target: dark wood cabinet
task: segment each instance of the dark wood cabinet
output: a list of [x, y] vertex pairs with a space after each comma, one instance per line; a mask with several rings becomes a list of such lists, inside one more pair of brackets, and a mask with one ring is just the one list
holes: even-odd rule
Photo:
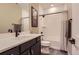
[[5, 51], [1, 53], [0, 54], [1, 55], [19, 55], [19, 47], [17, 47], [19, 46], [15, 47], [6, 51]]
[[33, 46], [31, 48], [32, 55], [40, 55], [41, 53], [41, 48], [40, 50], [41, 47], [40, 42], [38, 42]]
[[1, 53], [0, 54], [1, 55], [40, 55], [41, 53], [41, 43], [40, 36], [38, 37], [33, 39], [27, 42], [23, 43], [22, 44], [18, 46], [8, 50]]
[[20, 54], [23, 55], [31, 55], [30, 50], [31, 49], [27, 49], [27, 50]]
[[20, 52], [22, 53], [27, 50], [29, 49], [29, 51], [31, 47], [35, 44], [36, 44], [36, 39], [32, 39], [34, 40], [31, 40], [27, 42], [20, 45], [20, 50], [21, 48]]

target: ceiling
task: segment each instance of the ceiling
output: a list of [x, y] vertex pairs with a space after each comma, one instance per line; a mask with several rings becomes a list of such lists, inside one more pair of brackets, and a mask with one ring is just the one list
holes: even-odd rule
[[[38, 4], [39, 5], [39, 9], [42, 10], [43, 10], [55, 7], [60, 7], [61, 8], [65, 6], [65, 3], [34, 3], [37, 5]], [[29, 3], [19, 3], [17, 4], [21, 7], [25, 7], [29, 5]], [[55, 6], [49, 6], [53, 4]]]
[[[48, 9], [54, 7], [64, 7], [65, 4], [63, 3], [40, 3], [39, 5], [40, 9]], [[52, 4], [55, 6], [50, 6]]]

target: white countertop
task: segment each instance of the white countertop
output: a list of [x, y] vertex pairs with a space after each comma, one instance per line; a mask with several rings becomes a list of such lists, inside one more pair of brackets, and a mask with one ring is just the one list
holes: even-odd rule
[[10, 49], [19, 45], [23, 43], [33, 39], [34, 38], [39, 37], [37, 36], [41, 36], [41, 34], [23, 34], [25, 35], [21, 35], [17, 37], [11, 36], [12, 37], [7, 37], [7, 36], [4, 38], [3, 39], [0, 35], [1, 38], [0, 39], [0, 53]]

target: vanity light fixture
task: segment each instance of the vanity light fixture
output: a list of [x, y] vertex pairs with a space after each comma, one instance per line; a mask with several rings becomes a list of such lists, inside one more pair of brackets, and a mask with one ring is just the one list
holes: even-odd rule
[[55, 5], [51, 4], [50, 6], [53, 7]]

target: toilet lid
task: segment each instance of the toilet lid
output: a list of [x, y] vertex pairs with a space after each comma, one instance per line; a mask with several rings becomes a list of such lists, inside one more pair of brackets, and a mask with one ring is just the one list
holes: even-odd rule
[[50, 46], [50, 42], [48, 41], [41, 41], [41, 45], [46, 46]]
[[47, 41], [42, 41], [42, 43], [46, 43], [49, 44], [51, 42]]

